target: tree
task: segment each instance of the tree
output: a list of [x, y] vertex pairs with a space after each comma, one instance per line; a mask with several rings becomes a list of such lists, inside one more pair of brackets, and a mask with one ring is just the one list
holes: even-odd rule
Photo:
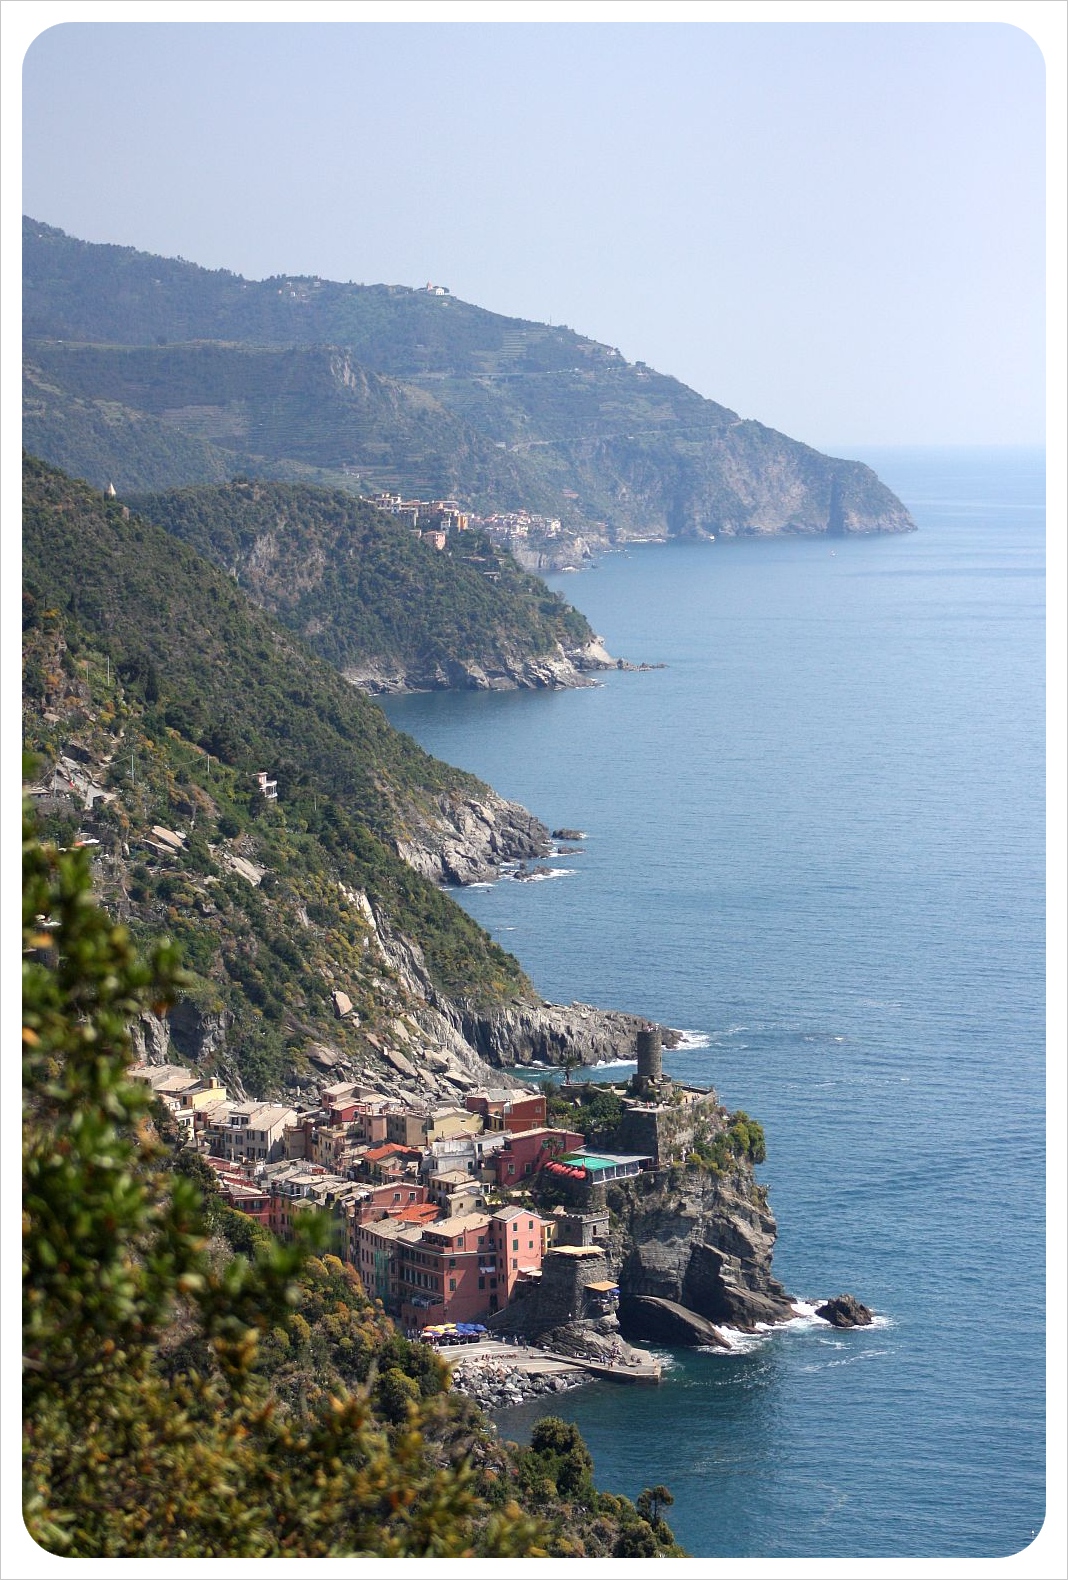
[[[201, 1193], [196, 1182], [165, 1167], [148, 1115], [150, 1092], [124, 1075], [130, 1056], [127, 1027], [146, 1007], [162, 1011], [183, 980], [174, 952], [166, 942], [142, 960], [129, 939], [91, 900], [88, 858], [41, 845], [24, 828], [23, 1025], [25, 1101], [24, 1154], [24, 1514], [29, 1533], [45, 1549], [69, 1557], [517, 1556], [543, 1554], [541, 1526], [510, 1502], [487, 1518], [470, 1464], [438, 1465], [428, 1453], [418, 1389], [392, 1383], [393, 1425], [377, 1418], [371, 1387], [319, 1389], [284, 1410], [256, 1366], [261, 1337], [288, 1329], [306, 1246], [269, 1244], [218, 1265], [207, 1254]], [[168, 1355], [203, 1354], [204, 1365], [168, 1365]]]
[[675, 1500], [673, 1495], [666, 1486], [659, 1484], [652, 1488], [645, 1488], [638, 1496], [635, 1506], [638, 1513], [654, 1527], [660, 1522], [662, 1509], [673, 1505]]

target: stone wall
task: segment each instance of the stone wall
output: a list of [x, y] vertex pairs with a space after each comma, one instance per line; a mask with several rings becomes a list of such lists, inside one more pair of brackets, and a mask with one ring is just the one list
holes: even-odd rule
[[702, 1122], [717, 1125], [720, 1121], [720, 1108], [716, 1093], [710, 1092], [695, 1101], [667, 1106], [631, 1106], [626, 1108], [617, 1133], [614, 1149], [622, 1153], [652, 1157], [657, 1167], [675, 1158], [683, 1160], [692, 1145], [696, 1126]]
[[598, 1247], [567, 1247], [551, 1249], [542, 1260], [541, 1279], [517, 1284], [512, 1300], [505, 1310], [490, 1317], [487, 1324], [493, 1333], [520, 1333], [531, 1340], [550, 1331], [602, 1316], [603, 1301], [587, 1295], [587, 1287], [592, 1283], [608, 1281], [612, 1276], [605, 1250]]

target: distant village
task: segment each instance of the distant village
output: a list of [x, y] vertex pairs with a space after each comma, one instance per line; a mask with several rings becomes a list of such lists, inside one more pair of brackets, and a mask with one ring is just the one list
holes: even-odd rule
[[[547, 1098], [541, 1091], [477, 1089], [466, 1093], [463, 1105], [433, 1106], [382, 1095], [356, 1082], [341, 1081], [322, 1090], [318, 1108], [302, 1112], [280, 1103], [232, 1101], [222, 1081], [176, 1065], [137, 1064], [128, 1073], [148, 1086], [214, 1174], [223, 1200], [285, 1241], [299, 1213], [316, 1212], [326, 1218], [331, 1251], [356, 1266], [367, 1291], [413, 1335], [432, 1325], [479, 1322], [502, 1311], [541, 1278], [546, 1259], [607, 1240], [609, 1218], [603, 1203], [603, 1185], [655, 1165], [656, 1155], [591, 1155], [581, 1133], [546, 1124]], [[571, 1203], [543, 1216], [531, 1206], [531, 1186], [540, 1172], [570, 1188]], [[589, 1293], [608, 1313], [619, 1296], [611, 1280]]]
[[528, 539], [551, 540], [561, 536], [562, 527], [559, 518], [531, 514], [525, 511], [501, 512], [483, 516], [466, 511], [454, 500], [427, 500], [405, 499], [399, 494], [381, 492], [371, 497], [371, 502], [379, 509], [405, 522], [424, 541], [437, 550], [444, 550], [451, 536], [473, 528], [481, 530], [503, 547], [510, 548], [514, 541], [522, 542]]

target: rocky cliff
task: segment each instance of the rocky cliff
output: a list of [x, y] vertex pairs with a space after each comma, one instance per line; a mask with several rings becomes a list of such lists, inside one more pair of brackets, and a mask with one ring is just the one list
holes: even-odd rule
[[693, 1165], [678, 1165], [610, 1184], [606, 1191], [611, 1218], [610, 1256], [621, 1291], [620, 1319], [624, 1331], [637, 1338], [657, 1338], [654, 1314], [647, 1301], [639, 1304], [634, 1297], [651, 1297], [683, 1307], [712, 1323], [750, 1330], [757, 1322], [778, 1323], [793, 1315], [790, 1297], [770, 1270], [777, 1225], [749, 1168], [741, 1165], [724, 1177]]
[[395, 842], [398, 854], [414, 869], [434, 882], [460, 885], [489, 881], [500, 875], [502, 864], [544, 857], [552, 847], [548, 828], [522, 806], [505, 800], [491, 791], [467, 797], [453, 793], [441, 793], [427, 810], [411, 807], [406, 814], [406, 833]]
[[451, 689], [484, 691], [562, 689], [593, 685], [592, 673], [617, 668], [619, 663], [607, 651], [598, 637], [580, 646], [568, 648], [557, 642], [550, 651], [533, 656], [509, 651], [507, 644], [500, 644], [493, 658], [480, 663], [457, 658], [429, 663], [415, 662], [403, 664], [377, 662], [345, 666], [341, 671], [349, 682], [371, 695]]
[[[578, 1002], [567, 1005], [520, 1001], [488, 1009], [455, 1003], [445, 1009], [466, 1038], [484, 1059], [496, 1066], [543, 1064], [562, 1066], [572, 1055], [586, 1066], [635, 1057], [637, 1033], [648, 1021], [623, 1011], [606, 1010]], [[661, 1032], [668, 1047], [677, 1039], [678, 1034], [664, 1027]]]

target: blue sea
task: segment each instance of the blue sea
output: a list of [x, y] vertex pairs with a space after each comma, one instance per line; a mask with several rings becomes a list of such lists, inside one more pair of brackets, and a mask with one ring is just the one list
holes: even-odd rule
[[[550, 824], [586, 830], [581, 854], [554, 859], [555, 880], [466, 891], [461, 903], [519, 959], [547, 998], [625, 1008], [687, 1030], [686, 1046], [667, 1057], [667, 1067], [762, 1120], [769, 1153], [761, 1171], [780, 1227], [774, 1271], [806, 1303], [849, 1290], [879, 1314], [874, 1328], [839, 1333], [805, 1318], [727, 1353], [673, 1352], [659, 1391], [589, 1385], [551, 1404], [579, 1425], [595, 1457], [599, 1485], [629, 1494], [661, 1481], [676, 1495], [670, 1523], [695, 1556], [994, 1558], [1023, 1550], [1044, 1522], [1044, 469], [1040, 451], [894, 450], [861, 453], [908, 505], [921, 530], [907, 537], [654, 544], [607, 556], [595, 570], [554, 580], [619, 655], [666, 669], [605, 675], [603, 685], [571, 693], [419, 696], [389, 700], [388, 715], [435, 754], [475, 772]], [[532, 1405], [500, 1417], [501, 1432], [522, 1440], [538, 1413]]]

